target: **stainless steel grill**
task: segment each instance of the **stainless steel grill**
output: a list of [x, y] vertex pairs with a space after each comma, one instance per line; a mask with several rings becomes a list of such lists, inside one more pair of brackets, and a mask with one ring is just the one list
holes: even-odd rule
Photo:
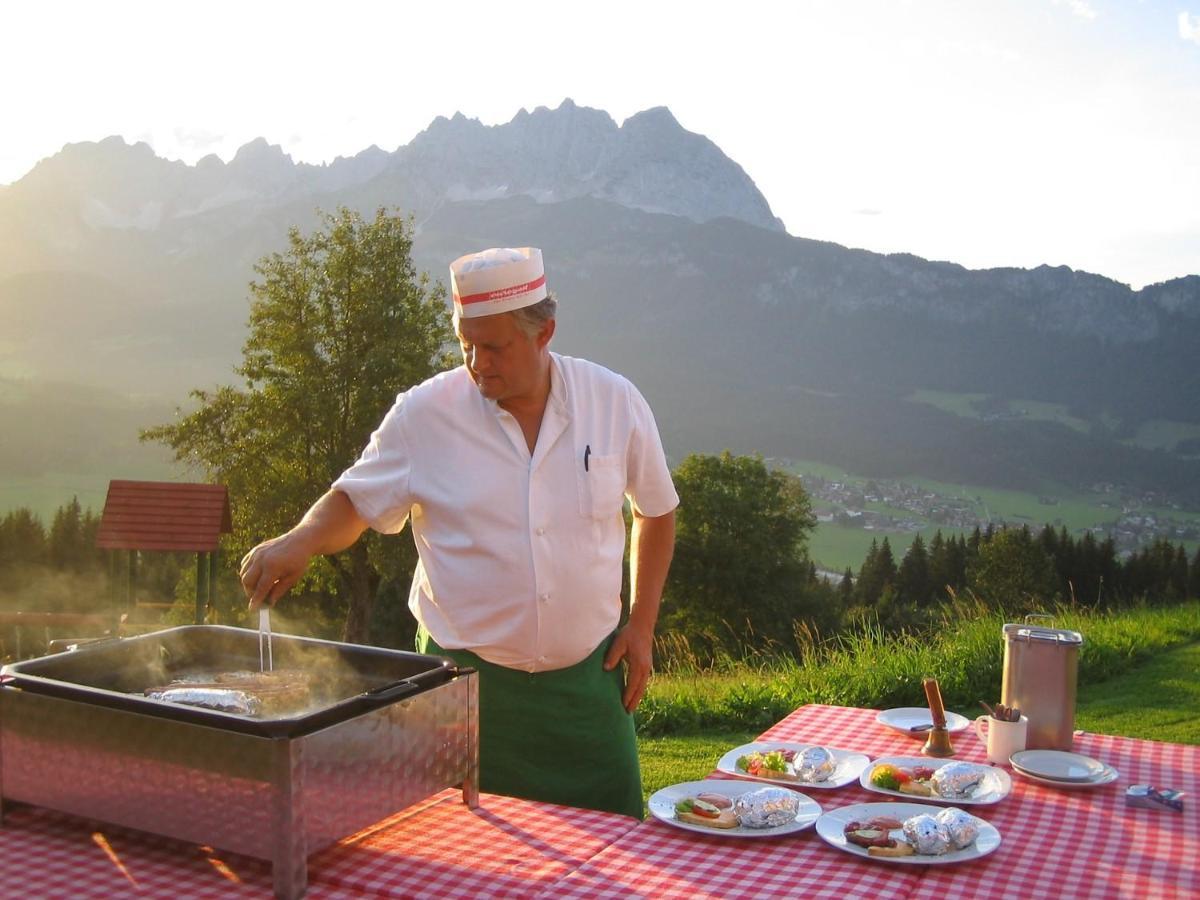
[[23, 802], [270, 860], [277, 897], [300, 897], [306, 889], [308, 856], [444, 788], [461, 785], [466, 804], [478, 805], [478, 688], [475, 673], [441, 657], [280, 635], [275, 635], [276, 666], [318, 667], [317, 696], [310, 708], [298, 714], [259, 719], [153, 700], [139, 692], [172, 677], [200, 670], [219, 671], [257, 668], [257, 632], [217, 626], [186, 626], [8, 665], [0, 692], [0, 823], [5, 802]]

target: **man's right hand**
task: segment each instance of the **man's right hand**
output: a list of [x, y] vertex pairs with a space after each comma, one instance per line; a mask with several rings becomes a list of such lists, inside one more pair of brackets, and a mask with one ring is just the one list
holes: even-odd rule
[[312, 557], [306, 551], [298, 547], [291, 532], [259, 544], [248, 553], [241, 560], [239, 574], [243, 588], [249, 600], [249, 606], [252, 611], [263, 604], [271, 606], [303, 576]]
[[303, 576], [313, 555], [339, 553], [353, 544], [367, 527], [346, 494], [337, 490], [330, 490], [311, 507], [297, 526], [288, 532], [258, 545], [242, 559], [239, 571], [241, 582], [249, 600], [249, 606], [252, 611], [265, 603], [271, 607]]

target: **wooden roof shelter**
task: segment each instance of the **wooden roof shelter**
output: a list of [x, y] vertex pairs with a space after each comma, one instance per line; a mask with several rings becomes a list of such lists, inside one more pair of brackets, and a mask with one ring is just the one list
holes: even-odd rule
[[218, 549], [219, 535], [233, 530], [227, 489], [224, 485], [191, 483], [114, 480], [110, 482], [97, 537], [97, 547], [107, 549], [210, 552]]
[[129, 551], [125, 580], [127, 605], [133, 602], [137, 551], [197, 552], [195, 622], [202, 625], [212, 602], [217, 573], [220, 535], [233, 531], [227, 487], [215, 484], [111, 480], [95, 543], [101, 549]]

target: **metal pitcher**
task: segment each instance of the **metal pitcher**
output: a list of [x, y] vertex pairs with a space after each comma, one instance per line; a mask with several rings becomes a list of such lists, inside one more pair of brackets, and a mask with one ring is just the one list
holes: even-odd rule
[[[1071, 750], [1073, 745], [1074, 719], [1077, 684], [1078, 656], [1084, 639], [1078, 632], [1030, 624], [1027, 619], [1026, 624], [1005, 624], [1002, 629], [1005, 642], [1003, 667], [1001, 704], [1018, 708], [1028, 718], [1027, 749]], [[1031, 616], [1027, 618], [1050, 618], [1043, 616]]]

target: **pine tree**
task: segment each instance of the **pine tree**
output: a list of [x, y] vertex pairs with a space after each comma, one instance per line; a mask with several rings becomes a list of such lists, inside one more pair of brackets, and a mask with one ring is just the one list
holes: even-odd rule
[[857, 595], [860, 603], [873, 606], [878, 603], [886, 587], [895, 585], [897, 570], [889, 540], [886, 535], [880, 545], [874, 539], [859, 574]]
[[838, 591], [838, 595], [843, 608], [847, 608], [853, 603], [854, 591], [854, 582], [851, 568], [847, 567], [839, 584]]
[[930, 604], [932, 593], [929, 559], [922, 537], [918, 533], [914, 538], [899, 567], [896, 580], [897, 592], [900, 600], [904, 603], [922, 606]]

